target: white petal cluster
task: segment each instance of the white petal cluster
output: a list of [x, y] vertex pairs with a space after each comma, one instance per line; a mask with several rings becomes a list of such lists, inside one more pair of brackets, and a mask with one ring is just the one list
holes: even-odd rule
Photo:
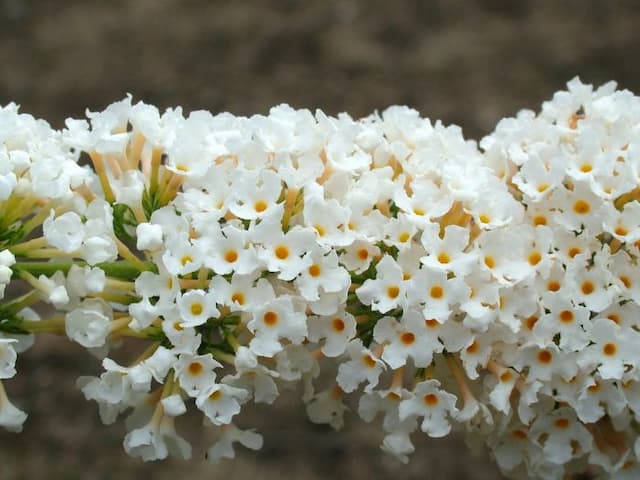
[[[104, 357], [105, 374], [78, 381], [86, 397], [97, 402], [107, 424], [126, 411], [131, 429], [124, 442], [127, 452], [146, 460], [191, 455], [190, 445], [175, 432], [174, 420], [194, 405], [220, 432], [220, 440], [207, 451], [211, 462], [234, 455], [233, 442], [259, 449], [263, 437], [234, 425], [248, 402], [273, 402], [284, 385], [301, 380], [309, 419], [340, 428], [351, 396], [365, 422], [383, 413], [383, 449], [405, 462], [414, 449], [411, 437], [419, 431], [436, 438], [458, 429], [487, 445], [503, 471], [513, 477], [555, 478], [590, 467], [611, 478], [626, 478], [640, 470], [640, 352], [640, 99], [610, 83], [596, 90], [575, 78], [537, 113], [528, 110], [502, 122], [478, 144], [464, 139], [460, 128], [432, 122], [407, 107], [394, 107], [360, 120], [280, 106], [250, 118], [199, 111], [185, 116], [180, 108], [166, 111], [127, 98], [81, 120], [69, 119], [60, 133], [9, 105], [0, 115], [0, 289], [16, 276], [32, 285], [34, 293], [0, 304], [0, 329], [9, 333], [61, 332], [102, 358], [124, 338], [145, 338], [149, 346], [125, 368]], [[40, 299], [55, 306], [63, 315], [27, 321], [19, 312]], [[13, 341], [0, 339], [0, 379], [15, 375]], [[1, 424], [17, 430], [18, 413]], [[41, 224], [43, 237], [28, 236]], [[79, 158], [88, 158], [92, 167], [80, 167]]]

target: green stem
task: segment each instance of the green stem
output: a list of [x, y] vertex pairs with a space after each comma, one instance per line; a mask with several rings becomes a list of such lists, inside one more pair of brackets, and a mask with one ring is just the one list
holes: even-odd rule
[[156, 147], [152, 151], [151, 169], [150, 188], [150, 193], [154, 194], [157, 192], [159, 183], [158, 174], [159, 176], [159, 168], [161, 164], [162, 158], [162, 150]]
[[59, 315], [38, 321], [23, 321], [21, 327], [25, 330], [31, 333], [42, 333], [65, 334], [65, 319], [63, 315]]
[[214, 359], [233, 365], [235, 364], [235, 356], [216, 348], [210, 348], [207, 352], [211, 353]]
[[237, 339], [233, 334], [230, 334], [226, 336], [226, 340], [233, 349], [235, 353], [241, 345]]
[[[43, 275], [50, 276], [61, 270], [66, 275], [73, 265], [81, 267], [87, 266], [86, 262], [79, 261], [73, 262], [18, 262], [12, 266], [14, 273], [18, 274], [22, 271], [30, 273], [35, 276]], [[112, 262], [105, 262], [96, 264], [95, 267], [100, 268], [108, 276], [131, 281], [138, 277], [140, 270], [129, 262], [124, 260], [119, 260]], [[156, 271], [156, 266], [151, 262], [144, 262], [147, 270]]]
[[106, 292], [100, 292], [88, 295], [88, 297], [96, 298], [100, 298], [108, 302], [112, 302], [117, 303], [122, 305], [126, 305], [140, 301], [140, 298], [132, 295], [126, 295], [114, 293]]
[[6, 303], [0, 307], [0, 310], [10, 315], [12, 314], [16, 314], [23, 309], [32, 305], [36, 303], [40, 300], [39, 291], [37, 290], [31, 290], [31, 291]]
[[43, 237], [39, 237], [27, 241], [15, 244], [10, 246], [9, 249], [14, 255], [24, 255], [31, 250], [36, 249], [45, 248], [47, 245], [47, 240]]
[[[121, 336], [132, 337], [146, 339], [154, 339], [158, 337], [162, 332], [162, 330], [156, 327], [148, 327], [140, 331], [133, 330], [129, 327], [124, 327], [117, 333]], [[157, 343], [160, 345], [161, 341]]]
[[129, 262], [130, 265], [135, 266], [139, 271], [143, 271], [148, 270], [147, 264], [136, 256], [130, 250], [124, 243], [119, 240], [120, 239], [115, 238], [115, 242], [118, 250], [119, 255]]
[[78, 254], [75, 252], [68, 253], [63, 251], [56, 248], [39, 248], [37, 249], [29, 250], [25, 252], [16, 252], [17, 255], [21, 257], [32, 258], [36, 259], [39, 258], [47, 259], [58, 258], [68, 258], [73, 257]]

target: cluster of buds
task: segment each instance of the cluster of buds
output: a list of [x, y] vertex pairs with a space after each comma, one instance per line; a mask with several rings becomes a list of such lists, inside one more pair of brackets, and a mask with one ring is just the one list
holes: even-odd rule
[[[206, 454], [211, 463], [234, 455], [234, 442], [256, 450], [263, 444], [260, 434], [240, 423], [244, 404], [274, 402], [285, 384], [301, 381], [309, 419], [340, 429], [349, 403], [367, 423], [381, 417], [382, 448], [405, 463], [414, 449], [411, 438], [419, 432], [443, 438], [453, 429], [465, 432], [470, 443], [485, 445], [507, 476], [553, 479], [589, 469], [616, 479], [640, 478], [640, 224], [640, 99], [610, 83], [595, 90], [576, 79], [542, 106], [541, 112], [521, 111], [516, 118], [504, 119], [479, 145], [463, 138], [460, 128], [433, 123], [407, 107], [394, 107], [360, 120], [280, 106], [249, 118], [198, 111], [185, 117], [180, 108], [165, 111], [127, 98], [57, 131], [8, 104], [0, 115], [0, 380], [14, 377], [17, 354], [31, 346], [35, 333], [64, 334], [102, 360], [103, 374], [77, 380], [85, 397], [96, 402], [105, 424], [127, 415], [126, 452], [146, 460], [191, 456], [191, 445], [176, 432], [175, 419], [195, 407], [220, 434]], [[0, 381], [0, 425], [18, 432], [27, 416], [10, 402]]]

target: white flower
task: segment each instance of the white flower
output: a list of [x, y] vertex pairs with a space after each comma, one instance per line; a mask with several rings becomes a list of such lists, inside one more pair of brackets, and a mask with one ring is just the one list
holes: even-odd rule
[[620, 251], [610, 257], [608, 264], [608, 268], [622, 296], [633, 299], [631, 304], [640, 305], [640, 272], [630, 255], [623, 251]]
[[90, 265], [95, 265], [102, 262], [114, 261], [117, 257], [117, 248], [112, 238], [106, 238], [96, 235], [84, 240], [80, 253], [81, 257]]
[[187, 410], [186, 406], [182, 397], [180, 394], [174, 394], [161, 399], [162, 408], [165, 414], [172, 417], [183, 415]]
[[39, 285], [46, 296], [48, 302], [50, 302], [55, 308], [64, 308], [68, 304], [70, 300], [65, 284], [64, 275], [60, 270], [50, 277], [41, 274], [38, 278]]
[[179, 126], [184, 120], [182, 116], [182, 109], [178, 108], [174, 110], [168, 108], [161, 116], [156, 106], [144, 104], [143, 102], [139, 102], [131, 108], [129, 120], [134, 128], [134, 132], [140, 132], [151, 145], [153, 147], [166, 147], [172, 144]]
[[637, 220], [640, 216], [640, 202], [631, 202], [624, 205], [623, 210], [620, 212], [610, 204], [604, 204], [605, 213], [603, 222], [605, 231], [606, 231], [622, 242], [633, 243], [640, 240], [640, 226]]
[[605, 213], [602, 200], [595, 195], [588, 186], [582, 182], [576, 182], [572, 190], [560, 187], [553, 192], [552, 200], [556, 206], [555, 221], [566, 228], [573, 231], [580, 231], [585, 227], [590, 235], [597, 235], [603, 231], [603, 222]]
[[67, 253], [71, 253], [80, 249], [84, 240], [84, 225], [79, 215], [74, 212], [67, 212], [59, 216], [55, 217], [54, 210], [51, 210], [49, 217], [43, 222], [43, 232], [45, 237], [50, 245]]
[[303, 298], [308, 301], [316, 301], [320, 299], [320, 291], [327, 293], [333, 293], [341, 291], [348, 288], [351, 284], [349, 275], [346, 270], [339, 266], [337, 254], [332, 250], [326, 255], [318, 248], [311, 248], [309, 252], [303, 257], [303, 262], [307, 265], [294, 282]]
[[112, 319], [112, 313], [111, 309], [104, 301], [97, 299], [85, 299], [75, 308], [65, 315], [65, 329], [66, 333], [69, 338], [86, 347], [100, 347], [104, 345], [110, 332], [110, 327]]
[[508, 193], [504, 189], [501, 182], [492, 177], [490, 182], [483, 186], [482, 190], [478, 189], [477, 196], [473, 199], [470, 213], [473, 215], [475, 223], [484, 230], [496, 229], [511, 224], [509, 223], [518, 224], [523, 215], [524, 211], [523, 206], [518, 202]]
[[301, 344], [307, 334], [306, 315], [296, 310], [290, 296], [280, 296], [262, 305], [256, 307], [253, 313], [251, 321], [247, 324], [247, 328], [255, 335], [249, 344], [249, 348], [258, 355], [271, 357], [283, 349], [279, 339], [285, 338], [296, 344]]
[[9, 338], [0, 338], [0, 379], [6, 379], [11, 378], [16, 375], [15, 364], [18, 355], [12, 345], [12, 344], [17, 342], [17, 340]]
[[618, 326], [615, 322], [605, 318], [597, 318], [587, 331], [588, 337], [592, 344], [581, 351], [577, 360], [581, 368], [597, 368], [603, 379], [621, 379], [625, 369], [625, 365], [637, 366], [640, 360], [637, 348], [640, 336], [635, 330]]
[[199, 355], [181, 354], [175, 366], [176, 378], [185, 392], [192, 397], [198, 397], [201, 392], [211, 387], [215, 383], [216, 375], [215, 369], [223, 366], [213, 358], [211, 354]]
[[564, 464], [573, 458], [583, 455], [591, 450], [593, 441], [591, 434], [577, 419], [572, 409], [566, 407], [562, 407], [552, 412], [540, 416], [532, 423], [530, 431], [530, 439], [535, 442], [543, 448], [545, 461], [557, 464]]
[[340, 364], [336, 380], [341, 389], [346, 392], [351, 392], [357, 389], [361, 382], [368, 381], [365, 392], [370, 392], [375, 388], [384, 369], [384, 363], [375, 356], [373, 354], [370, 349], [365, 347], [360, 339], [356, 338], [347, 345], [347, 353], [352, 359]]
[[301, 345], [297, 345], [289, 344], [284, 347], [284, 349], [275, 356], [276, 364], [276, 371], [281, 379], [288, 382], [302, 380], [305, 387], [305, 391], [303, 395], [303, 401], [307, 401], [313, 393], [312, 379], [318, 376], [320, 372], [318, 360], [314, 357], [311, 352]]
[[5, 267], [9, 267], [13, 266], [16, 262], [15, 256], [13, 254], [10, 250], [5, 249], [0, 251], [0, 265], [1, 265]]
[[165, 334], [171, 343], [174, 352], [194, 355], [202, 342], [201, 334], [197, 332], [195, 328], [191, 327], [185, 328], [181, 325], [182, 320], [175, 311], [173, 315], [169, 316], [162, 323], [162, 329]]
[[390, 255], [385, 255], [376, 266], [377, 275], [375, 279], [367, 279], [356, 291], [359, 300], [366, 305], [370, 305], [373, 310], [385, 313], [400, 305], [404, 300], [406, 289], [406, 283], [403, 278], [403, 271]]
[[150, 357], [144, 360], [143, 364], [149, 371], [155, 380], [160, 383], [163, 383], [170, 369], [174, 367], [177, 355], [181, 352], [176, 349], [168, 349], [162, 346], [159, 346]]
[[113, 214], [111, 205], [105, 201], [99, 198], [92, 201], [84, 212], [86, 219], [84, 223], [84, 228], [85, 236], [83, 240], [83, 244], [80, 250], [80, 254], [91, 266], [101, 262], [114, 261], [117, 257], [117, 247], [114, 240], [113, 225]]
[[215, 299], [216, 303], [229, 307], [231, 311], [243, 311], [250, 312], [255, 307], [275, 298], [275, 294], [271, 284], [266, 278], [261, 278], [256, 281], [255, 275], [242, 275], [234, 274], [231, 278], [231, 282], [227, 282], [223, 276], [214, 276], [211, 281], [210, 286], [210, 291]]
[[151, 382], [151, 373], [146, 365], [138, 364], [130, 368], [122, 367], [109, 358], [104, 358], [103, 365], [105, 372], [99, 377], [80, 377], [77, 382], [77, 386], [81, 389], [87, 400], [96, 400], [102, 410], [106, 407], [114, 407], [118, 409], [123, 409], [134, 402], [140, 397], [140, 393], [145, 393], [149, 391]]
[[380, 249], [376, 246], [368, 242], [361, 240], [355, 240], [352, 244], [345, 248], [344, 253], [340, 255], [340, 263], [346, 267], [350, 271], [356, 274], [362, 273], [368, 269], [373, 259], [380, 255]]
[[253, 220], [259, 218], [278, 216], [282, 214], [282, 204], [277, 203], [282, 190], [282, 182], [279, 176], [271, 170], [263, 169], [258, 172], [243, 170], [237, 170], [232, 174], [231, 195], [229, 202], [229, 210], [235, 215], [242, 219]]
[[8, 163], [6, 154], [2, 154], [0, 157], [0, 201], [5, 201], [11, 196], [12, 192], [17, 185], [17, 178], [15, 173], [11, 169], [11, 165]]
[[564, 380], [569, 380], [576, 375], [578, 368], [576, 364], [576, 354], [561, 351], [550, 338], [545, 342], [535, 346], [524, 346], [519, 349], [517, 356], [512, 359], [512, 365], [520, 371], [526, 366], [528, 366], [527, 381], [532, 382], [536, 380], [550, 381], [553, 374], [559, 374]]
[[216, 307], [215, 300], [212, 294], [203, 290], [197, 289], [193, 289], [179, 296], [176, 301], [182, 320], [181, 327], [194, 327], [206, 323], [209, 318], [217, 318], [220, 313]]
[[[485, 332], [469, 339], [467, 344], [460, 352], [460, 356], [467, 376], [472, 379], [478, 378], [479, 375], [477, 371], [478, 366], [485, 367], [490, 357], [493, 352], [494, 344], [501, 336], [502, 332], [499, 327], [490, 328]], [[445, 326], [449, 324], [451, 322], [446, 322]], [[434, 319], [433, 323], [438, 323]]]
[[261, 449], [263, 444], [263, 436], [251, 430], [241, 430], [231, 423], [222, 427], [222, 434], [218, 441], [207, 450], [206, 457], [209, 462], [215, 464], [224, 458], [235, 458], [235, 452], [233, 448], [233, 443], [237, 442], [248, 448], [255, 450]]
[[538, 301], [537, 292], [528, 286], [519, 284], [513, 288], [503, 287], [499, 292], [499, 301], [496, 311], [498, 320], [509, 328], [512, 332], [516, 333], [520, 331], [522, 324], [522, 319], [526, 319], [535, 314], [538, 310]]
[[617, 287], [612, 286], [612, 276], [608, 269], [601, 265], [597, 261], [593, 267], [588, 267], [588, 258], [582, 257], [571, 264], [567, 267], [566, 276], [567, 286], [572, 296], [573, 303], [582, 304], [589, 309], [593, 311], [598, 312], [605, 310], [611, 303], [617, 292]]
[[205, 254], [203, 251], [191, 242], [186, 233], [179, 233], [165, 243], [166, 249], [162, 256], [162, 262], [167, 271], [172, 275], [183, 275], [197, 271], [202, 265]]
[[412, 306], [417, 307], [422, 307], [422, 311], [424, 318], [432, 318], [442, 323], [446, 322], [452, 313], [455, 306], [467, 300], [470, 294], [470, 290], [464, 281], [458, 277], [454, 277], [448, 278], [447, 272], [421, 268], [411, 280], [407, 292], [407, 303]]
[[507, 415], [511, 412], [511, 395], [519, 377], [513, 370], [504, 368], [497, 376], [496, 381], [489, 395], [489, 400], [492, 406], [501, 412]]
[[421, 239], [422, 244], [428, 255], [421, 258], [421, 262], [427, 267], [434, 270], [450, 272], [459, 277], [463, 277], [469, 273], [472, 267], [477, 254], [476, 251], [466, 252], [469, 241], [469, 229], [454, 225], [449, 225], [444, 230], [444, 236], [441, 238], [439, 234], [440, 230], [439, 224], [429, 224], [423, 232]]
[[446, 436], [452, 429], [447, 417], [454, 417], [458, 411], [455, 406], [456, 400], [456, 396], [440, 389], [440, 382], [436, 379], [423, 381], [417, 384], [414, 389], [410, 398], [401, 401], [399, 407], [399, 419], [404, 420], [410, 417], [424, 417], [421, 426], [421, 430], [430, 436], [436, 438]]
[[411, 181], [410, 186], [410, 194], [404, 186], [395, 189], [393, 199], [397, 206], [404, 211], [410, 221], [419, 227], [424, 227], [433, 219], [440, 217], [450, 210], [453, 203], [453, 198], [447, 194], [446, 190], [438, 187], [432, 180], [422, 176]]
[[269, 272], [278, 272], [278, 278], [287, 281], [294, 279], [305, 267], [306, 263], [301, 257], [307, 252], [308, 248], [314, 241], [314, 233], [299, 226], [295, 226], [283, 234], [279, 218], [270, 217], [265, 219], [251, 231], [250, 237], [255, 243], [259, 242], [261, 245], [258, 249], [258, 256], [266, 265]]
[[136, 246], [138, 250], [156, 250], [162, 246], [163, 233], [160, 225], [148, 223], [141, 223], [136, 226]]
[[409, 461], [409, 455], [415, 451], [415, 448], [410, 439], [410, 432], [404, 431], [395, 431], [385, 436], [381, 448], [382, 450], [392, 455], [406, 465]]
[[230, 423], [233, 417], [240, 412], [242, 404], [249, 400], [250, 396], [249, 391], [222, 383], [212, 385], [206, 389], [201, 391], [196, 400], [196, 404], [199, 409], [204, 412], [208, 419], [215, 425], [225, 425]]
[[336, 357], [344, 353], [348, 342], [356, 336], [356, 321], [354, 317], [347, 312], [342, 310], [333, 315], [316, 317], [309, 317], [308, 322], [309, 333], [308, 337], [310, 341], [316, 342], [323, 338], [325, 339], [324, 344], [320, 350], [328, 357]]
[[527, 257], [527, 246], [533, 242], [531, 229], [521, 226], [512, 228], [504, 228], [485, 232], [478, 238], [480, 261], [480, 266], [490, 272], [497, 281], [504, 284], [512, 284], [521, 281], [532, 274], [531, 266]]
[[325, 200], [322, 196], [323, 194], [322, 188], [315, 184], [316, 189], [306, 187], [304, 191], [304, 204], [303, 213], [305, 225], [314, 229], [317, 235], [316, 242], [323, 247], [328, 247], [345, 246], [350, 244], [354, 241], [352, 235], [345, 231], [345, 227], [348, 223], [350, 214], [350, 210], [346, 207], [340, 205], [338, 201], [334, 199]]
[[313, 396], [306, 406], [306, 411], [311, 422], [318, 424], [327, 424], [336, 430], [340, 430], [344, 425], [344, 413], [347, 408], [342, 401], [343, 391], [337, 386], [333, 388], [323, 391]]
[[106, 276], [104, 271], [99, 268], [94, 268], [87, 266], [83, 268], [73, 264], [66, 277], [66, 289], [70, 297], [75, 298], [84, 297], [91, 293], [98, 293], [104, 290], [106, 282]]
[[578, 417], [583, 423], [595, 423], [606, 414], [610, 415], [612, 418], [618, 416], [627, 405], [626, 400], [619, 386], [611, 380], [603, 380], [597, 376], [589, 378], [588, 382], [583, 388], [578, 400], [575, 405], [575, 410]]
[[27, 418], [27, 414], [17, 408], [9, 400], [1, 381], [0, 384], [0, 426], [12, 432], [21, 432], [23, 427], [24, 422]]
[[385, 345], [381, 358], [392, 368], [395, 369], [405, 365], [408, 357], [413, 358], [415, 366], [420, 368], [428, 366], [432, 362], [433, 352], [441, 352], [443, 348], [437, 337], [430, 334], [420, 313], [414, 310], [408, 310], [404, 314], [400, 323], [391, 317], [384, 317], [377, 322], [374, 329], [374, 338], [377, 343]]
[[564, 176], [564, 166], [561, 160], [561, 152], [556, 151], [555, 146], [544, 145], [541, 149], [535, 150], [529, 153], [528, 157], [520, 169], [514, 176], [512, 180], [522, 193], [526, 195], [528, 201], [535, 202], [539, 202], [557, 187], [561, 184]]
[[206, 241], [198, 242], [207, 251], [204, 261], [205, 266], [212, 269], [216, 273], [220, 275], [225, 275], [234, 272], [241, 275], [246, 275], [252, 273], [262, 266], [258, 260], [255, 248], [250, 244], [247, 232], [233, 225], [230, 225], [218, 231], [212, 229], [206, 239]]
[[156, 413], [148, 424], [140, 428], [135, 429], [126, 434], [124, 441], [124, 447], [126, 452], [133, 457], [139, 457], [144, 461], [152, 461], [167, 458], [169, 455], [179, 457], [186, 460], [191, 458], [191, 445], [178, 435], [175, 430], [173, 417], [168, 415], [164, 415], [161, 406], [157, 406], [157, 410], [160, 414]]
[[384, 237], [384, 244], [397, 247], [401, 251], [411, 248], [413, 236], [417, 234], [417, 229], [414, 224], [409, 221], [408, 217], [404, 214], [400, 213], [397, 218], [393, 218], [389, 219], [385, 226], [383, 231]]
[[[235, 354], [235, 359], [236, 375], [230, 376], [228, 375], [223, 378], [223, 382], [229, 385], [250, 391], [256, 403], [271, 403], [278, 397], [278, 388], [273, 378], [281, 376], [278, 372], [271, 370], [258, 363], [257, 355], [248, 348], [240, 345]], [[277, 357], [278, 362], [281, 357]]]

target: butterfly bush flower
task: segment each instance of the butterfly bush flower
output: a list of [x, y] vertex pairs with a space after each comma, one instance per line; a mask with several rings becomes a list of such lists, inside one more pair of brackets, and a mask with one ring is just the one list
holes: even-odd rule
[[252, 403], [272, 403], [295, 382], [302, 382], [302, 400], [311, 421], [340, 429], [352, 411], [368, 422], [381, 421], [380, 449], [407, 463], [418, 435], [441, 437], [455, 431], [486, 447], [506, 476], [557, 479], [587, 469], [606, 478], [636, 478], [640, 469], [640, 360], [636, 346], [640, 340], [640, 99], [612, 82], [595, 89], [575, 78], [536, 112], [524, 110], [499, 122], [493, 132], [477, 142], [464, 139], [461, 128], [431, 121], [410, 108], [396, 106], [361, 119], [277, 106], [264, 115], [248, 117], [156, 108], [128, 97], [82, 119], [68, 119], [60, 131], [10, 105], [0, 108], [0, 426], [20, 432], [27, 415], [12, 404], [7, 393], [15, 375], [27, 375], [18, 359], [40, 333], [65, 335], [102, 360], [102, 373], [76, 382], [86, 398], [97, 403], [102, 422], [111, 423], [126, 415], [125, 452], [145, 460], [191, 456], [191, 444], [176, 431], [188, 409], [197, 409], [219, 436], [206, 453], [211, 464], [235, 456], [234, 444], [257, 450], [263, 441], [244, 414]]

